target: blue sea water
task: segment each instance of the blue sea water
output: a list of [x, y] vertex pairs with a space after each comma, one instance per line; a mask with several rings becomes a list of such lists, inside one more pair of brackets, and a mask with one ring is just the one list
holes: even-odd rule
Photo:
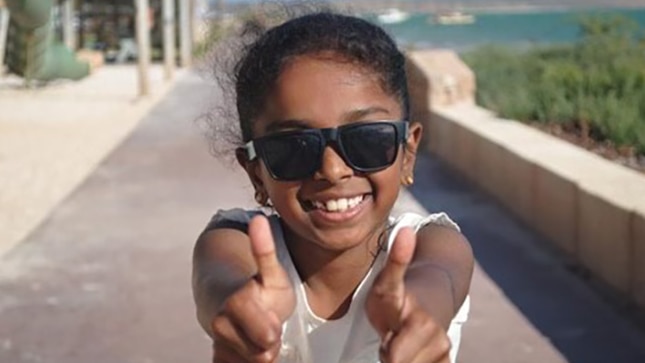
[[502, 13], [474, 13], [476, 19], [473, 24], [453, 25], [442, 25], [434, 23], [432, 14], [415, 13], [405, 21], [395, 24], [382, 24], [385, 29], [396, 38], [403, 47], [424, 48], [447, 48], [463, 51], [487, 44], [500, 44], [515, 47], [529, 47], [534, 45], [570, 43], [578, 39], [579, 33], [578, 22], [581, 16], [593, 15], [604, 16], [621, 15], [633, 20], [639, 27], [641, 31], [645, 31], [645, 9], [613, 9], [607, 10], [598, 9], [582, 11], [557, 11]]

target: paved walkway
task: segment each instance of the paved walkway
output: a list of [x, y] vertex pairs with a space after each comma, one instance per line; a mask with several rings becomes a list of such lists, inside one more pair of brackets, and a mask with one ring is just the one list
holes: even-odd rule
[[[185, 74], [161, 103], [152, 109], [134, 131], [49, 213], [47, 219], [0, 259], [0, 362], [95, 363], [120, 363], [209, 362], [209, 343], [195, 322], [190, 289], [190, 262], [192, 245], [199, 231], [216, 208], [253, 205], [251, 189], [240, 170], [224, 165], [211, 157], [194, 120], [207, 109], [212, 97], [211, 86], [193, 74]], [[460, 362], [513, 363], [604, 362], [645, 363], [645, 337], [538, 247], [543, 243], [484, 195], [480, 194], [428, 155], [420, 155], [415, 185], [402, 195], [396, 210], [446, 210], [458, 221], [475, 248], [478, 265], [472, 288], [473, 311], [465, 329]], [[77, 143], [75, 131], [57, 141]], [[44, 179], [42, 184], [52, 184], [57, 179]], [[0, 204], [0, 211], [6, 213], [7, 206]], [[42, 126], [33, 123], [32, 132]]]
[[137, 97], [137, 75], [135, 66], [106, 66], [98, 69], [92, 76], [77, 82], [57, 81], [44, 88], [24, 89], [22, 79], [12, 76], [0, 77], [0, 207], [0, 255], [22, 240], [48, 215], [52, 208], [58, 204], [84, 180], [105, 156], [129, 134], [147, 112], [167, 91], [170, 83], [162, 81], [162, 68], [157, 66], [151, 69], [152, 96], [142, 98]]

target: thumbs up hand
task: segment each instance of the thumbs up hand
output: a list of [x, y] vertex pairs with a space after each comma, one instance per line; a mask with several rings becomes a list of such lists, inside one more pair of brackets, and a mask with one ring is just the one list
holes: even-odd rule
[[449, 363], [450, 342], [444, 329], [423, 308], [412, 293], [406, 289], [405, 275], [410, 265], [416, 245], [416, 234], [409, 228], [403, 228], [398, 234], [392, 247], [385, 265], [375, 280], [368, 294], [366, 302], [366, 312], [369, 320], [381, 338], [380, 359], [382, 363], [429, 363]]
[[292, 313], [295, 307], [296, 300], [294, 291], [288, 275], [278, 260], [273, 239], [268, 221], [265, 217], [259, 216], [251, 220], [248, 230], [252, 252], [257, 268], [257, 274], [227, 299], [218, 315], [212, 321], [212, 328], [214, 344], [213, 363], [236, 362], [275, 362], [281, 345], [281, 335], [282, 325]]

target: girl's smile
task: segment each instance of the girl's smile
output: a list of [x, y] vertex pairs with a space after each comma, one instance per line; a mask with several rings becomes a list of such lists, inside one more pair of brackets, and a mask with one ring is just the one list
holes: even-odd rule
[[331, 199], [313, 200], [305, 201], [305, 205], [310, 207], [308, 209], [315, 209], [322, 210], [328, 212], [344, 212], [352, 209], [359, 205], [364, 199], [364, 195], [363, 194], [353, 197], [339, 197]]
[[328, 199], [324, 198], [304, 201], [303, 204], [304, 209], [309, 213], [312, 219], [316, 219], [321, 224], [328, 223], [328, 224], [348, 222], [353, 219], [359, 219], [362, 211], [368, 208], [367, 204], [371, 202], [371, 198], [370, 194], [362, 194], [352, 197], [343, 197]]

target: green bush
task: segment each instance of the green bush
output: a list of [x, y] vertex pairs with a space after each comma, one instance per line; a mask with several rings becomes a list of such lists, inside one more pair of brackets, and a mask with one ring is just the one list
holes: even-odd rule
[[619, 146], [632, 146], [641, 154], [645, 155], [645, 42], [640, 29], [632, 22], [624, 17], [615, 16], [611, 17], [588, 17], [580, 20], [580, 39], [576, 44], [540, 47], [522, 51], [496, 46], [486, 46], [465, 54], [464, 59], [477, 74], [477, 100], [481, 105], [499, 113], [503, 117], [530, 122], [555, 123], [590, 131], [589, 136], [603, 140], [608, 140]]

